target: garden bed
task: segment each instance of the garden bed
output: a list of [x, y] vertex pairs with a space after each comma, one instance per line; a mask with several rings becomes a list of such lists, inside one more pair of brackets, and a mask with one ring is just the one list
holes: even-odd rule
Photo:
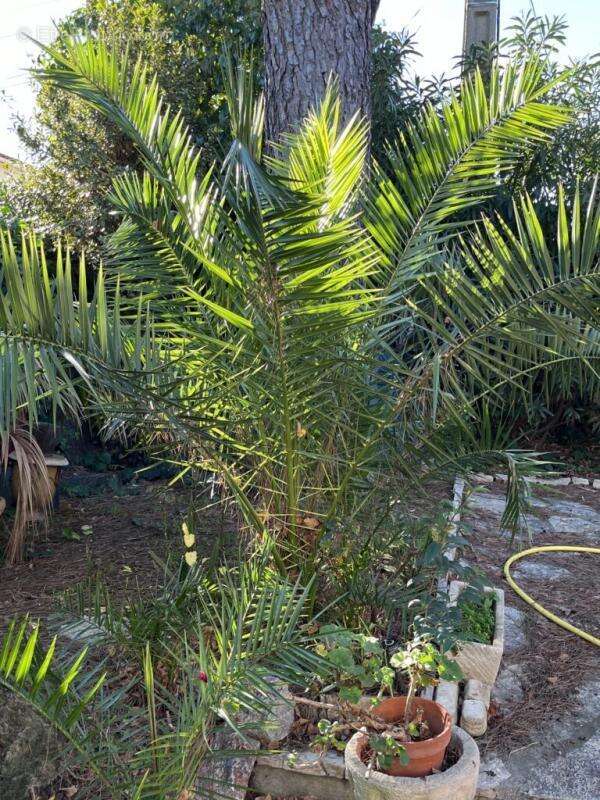
[[[56, 593], [71, 588], [88, 577], [101, 576], [116, 598], [124, 599], [141, 586], [151, 591], [163, 575], [152, 554], [162, 557], [181, 548], [181, 523], [189, 503], [189, 492], [182, 488], [169, 488], [166, 482], [148, 482], [142, 480], [122, 488], [120, 492], [77, 498], [62, 497], [58, 511], [51, 515], [47, 531], [41, 530], [33, 541], [24, 563], [13, 566], [0, 565], [0, 630], [15, 615], [28, 613], [34, 618], [45, 618], [55, 609]], [[219, 514], [207, 513], [201, 547], [209, 552], [223, 528], [225, 541], [234, 541], [236, 537], [233, 527], [223, 525]], [[0, 517], [0, 537], [5, 538], [7, 534], [6, 517]], [[86, 536], [81, 526], [89, 526], [91, 530]]]

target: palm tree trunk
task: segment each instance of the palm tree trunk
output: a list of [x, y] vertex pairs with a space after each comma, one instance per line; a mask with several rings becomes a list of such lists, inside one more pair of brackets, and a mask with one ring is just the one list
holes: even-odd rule
[[282, 133], [294, 129], [307, 113], [321, 98], [330, 75], [338, 77], [345, 121], [358, 110], [369, 118], [371, 105], [370, 83], [371, 31], [379, 0], [263, 0], [263, 28], [265, 60], [266, 136], [271, 143], [277, 141]]

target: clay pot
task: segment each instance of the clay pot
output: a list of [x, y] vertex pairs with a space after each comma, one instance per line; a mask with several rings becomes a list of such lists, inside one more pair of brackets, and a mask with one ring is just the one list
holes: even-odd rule
[[[396, 777], [374, 770], [369, 773], [361, 758], [366, 742], [366, 735], [358, 731], [347, 744], [344, 757], [346, 773], [354, 800], [472, 800], [476, 797], [479, 769], [479, 752], [477, 746], [471, 737], [460, 728], [453, 727], [451, 741], [459, 757], [456, 763], [444, 771], [420, 778], [404, 777]], [[335, 797], [347, 797], [340, 791]]]
[[[404, 747], [410, 760], [408, 764], [404, 765], [397, 759], [393, 759], [391, 767], [385, 773], [393, 776], [420, 777], [431, 775], [433, 771], [441, 768], [446, 750], [450, 741], [452, 730], [452, 720], [450, 715], [444, 707], [432, 700], [418, 697], [413, 700], [411, 713], [413, 717], [422, 708], [424, 718], [427, 722], [433, 735], [430, 739], [406, 743]], [[387, 722], [394, 723], [403, 721], [406, 704], [406, 697], [392, 697], [383, 701], [372, 709], [373, 713]]]

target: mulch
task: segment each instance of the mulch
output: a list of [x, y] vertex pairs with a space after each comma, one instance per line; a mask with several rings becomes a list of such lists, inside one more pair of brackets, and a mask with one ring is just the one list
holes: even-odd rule
[[[600, 666], [598, 648], [555, 624], [536, 612], [519, 598], [506, 583], [502, 572], [503, 564], [515, 548], [510, 546], [510, 535], [498, 531], [497, 518], [485, 520], [482, 510], [463, 515], [474, 549], [469, 555], [469, 561], [483, 570], [493, 583], [505, 590], [507, 604], [518, 608], [525, 614], [528, 645], [522, 650], [505, 658], [504, 663], [520, 664], [524, 672], [524, 701], [508, 709], [491, 705], [488, 733], [478, 741], [482, 753], [491, 750], [502, 752], [514, 751], [535, 741], [536, 731], [541, 731], [573, 708], [574, 698], [579, 688], [587, 681], [598, 677]], [[571, 581], [539, 581], [520, 575], [518, 581], [525, 591], [547, 608], [582, 629], [600, 636], [600, 567], [597, 556], [580, 554], [543, 554], [535, 556], [535, 563], [570, 569]], [[600, 491], [579, 487], [548, 487], [536, 486], [533, 493], [540, 498], [553, 498], [581, 503], [600, 511]], [[534, 533], [532, 546], [557, 544], [572, 545], [591, 544], [575, 534], [559, 534], [544, 526], [543, 532]], [[542, 523], [548, 515], [545, 509], [534, 508], [534, 512]], [[528, 541], [521, 541], [521, 546], [528, 547]], [[492, 493], [501, 494], [495, 487]]]
[[[81, 498], [62, 498], [59, 509], [50, 516], [47, 526], [41, 526], [30, 539], [24, 562], [13, 566], [0, 565], [0, 631], [13, 616], [26, 614], [43, 620], [55, 610], [56, 595], [91, 577], [100, 577], [110, 591], [115, 602], [124, 601], [135, 591], [150, 592], [158, 586], [164, 572], [157, 560], [164, 560], [171, 553], [183, 552], [181, 525], [190, 502], [190, 489], [169, 487], [167, 483], [141, 481], [121, 488], [119, 492]], [[197, 543], [208, 552], [219, 535], [221, 521], [218, 514], [209, 512], [203, 520], [203, 534]], [[8, 537], [10, 518], [0, 517], [0, 546]]]

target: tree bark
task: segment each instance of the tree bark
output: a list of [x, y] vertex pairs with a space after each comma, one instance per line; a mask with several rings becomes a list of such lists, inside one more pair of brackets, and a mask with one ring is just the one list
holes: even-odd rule
[[305, 117], [308, 111], [322, 99], [329, 78], [332, 74], [338, 77], [344, 122], [358, 110], [366, 117], [370, 117], [370, 87], [371, 31], [379, 0], [263, 0], [263, 28], [265, 61], [266, 139], [271, 142], [277, 142], [283, 132], [294, 130]]

